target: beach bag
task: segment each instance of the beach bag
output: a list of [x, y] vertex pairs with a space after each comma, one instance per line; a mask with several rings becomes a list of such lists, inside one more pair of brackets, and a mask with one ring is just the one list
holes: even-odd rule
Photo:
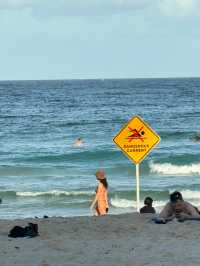
[[38, 230], [38, 225], [33, 223], [29, 223], [28, 226], [24, 227], [18, 226], [14, 226], [10, 231], [8, 235], [8, 236], [13, 238], [22, 237], [34, 237], [39, 235]]

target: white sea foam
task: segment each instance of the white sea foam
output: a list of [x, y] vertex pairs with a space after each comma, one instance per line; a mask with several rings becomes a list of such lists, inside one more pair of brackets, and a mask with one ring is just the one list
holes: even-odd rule
[[68, 191], [54, 190], [50, 190], [52, 191], [38, 192], [40, 191], [32, 192], [28, 191], [26, 192], [17, 192], [16, 194], [17, 196], [26, 197], [33, 197], [49, 195], [54, 196], [62, 196], [60, 195], [71, 196], [85, 195], [89, 195], [89, 196], [95, 193], [92, 191]]
[[[113, 207], [118, 208], [132, 208], [136, 209], [137, 207], [137, 202], [133, 200], [128, 200], [123, 198], [115, 197], [113, 199], [112, 197], [110, 202]], [[199, 207], [200, 205], [200, 191], [185, 190], [181, 190], [183, 191], [179, 191], [182, 193], [184, 200], [188, 201], [195, 206]], [[169, 200], [168, 198], [165, 200], [154, 200], [153, 205], [156, 209], [158, 211], [160, 211], [165, 205], [168, 201]], [[140, 205], [142, 208], [143, 204], [143, 201], [140, 201]], [[170, 192], [170, 193], [174, 191], [175, 190], [171, 191]]]
[[[111, 201], [110, 200], [112, 206], [118, 208], [132, 208], [136, 209], [137, 207], [137, 202], [133, 200], [129, 200], [116, 197], [114, 198], [112, 198]], [[158, 209], [159, 209], [165, 205], [167, 201], [154, 201], [153, 206]], [[143, 205], [143, 201], [141, 201], [140, 204], [141, 208]]]
[[111, 202], [110, 200], [112, 206], [115, 207], [123, 208], [136, 207], [136, 202], [134, 201], [129, 200], [125, 199], [120, 199], [122, 198], [114, 197], [116, 198], [111, 198]]
[[164, 164], [156, 163], [150, 163], [149, 165], [151, 173], [155, 173], [169, 175], [195, 175], [200, 174], [200, 164], [181, 165], [174, 165], [170, 163], [162, 163]]
[[188, 199], [192, 200], [196, 200], [200, 199], [200, 191], [198, 191], [185, 190], [181, 191], [182, 194], [184, 199], [187, 200], [187, 199], [190, 200]]

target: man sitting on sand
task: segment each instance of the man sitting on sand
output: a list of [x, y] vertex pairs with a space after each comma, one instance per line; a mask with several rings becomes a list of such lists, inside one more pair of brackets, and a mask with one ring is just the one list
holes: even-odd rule
[[146, 197], [144, 201], [144, 205], [146, 206], [144, 206], [140, 209], [140, 213], [142, 214], [147, 213], [156, 213], [155, 209], [154, 208], [153, 206], [152, 208], [153, 199], [150, 197]]
[[200, 217], [198, 210], [193, 205], [188, 202], [184, 201], [181, 193], [177, 191], [176, 191], [171, 194], [170, 195], [170, 201], [169, 201], [161, 212], [159, 216], [159, 218], [163, 219], [164, 222], [168, 221], [166, 220], [171, 220], [175, 218], [176, 218], [180, 221], [184, 221], [185, 219], [199, 216]]

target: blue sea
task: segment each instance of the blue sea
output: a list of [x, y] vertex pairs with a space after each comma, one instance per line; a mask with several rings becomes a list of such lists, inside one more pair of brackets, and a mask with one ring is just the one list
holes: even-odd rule
[[[3, 201], [0, 205], [0, 218], [16, 218], [51, 216], [75, 216], [90, 215], [89, 207], [94, 196], [97, 183], [94, 174], [96, 170], [100, 168], [106, 170], [109, 186], [110, 214], [116, 214], [136, 211], [135, 165], [116, 146], [112, 139], [119, 131], [134, 115], [138, 115], [154, 129], [161, 136], [161, 141], [143, 161], [140, 166], [141, 205], [145, 196], [151, 196], [154, 200], [154, 206], [158, 212], [167, 201], [171, 192], [175, 190], [181, 191], [185, 199], [200, 207], [200, 142], [192, 140], [193, 135], [200, 135], [200, 79], [193, 78], [169, 79], [136, 79], [82, 80], [28, 81], [0, 81], [0, 197]], [[84, 146], [79, 148], [73, 146], [74, 140], [80, 137], [84, 140]]]

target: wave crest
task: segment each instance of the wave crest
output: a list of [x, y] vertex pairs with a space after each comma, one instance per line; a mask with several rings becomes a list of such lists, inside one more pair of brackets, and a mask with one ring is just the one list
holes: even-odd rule
[[183, 196], [184, 199], [189, 200], [199, 200], [200, 198], [200, 191], [185, 190], [182, 190], [181, 192]]
[[148, 166], [150, 167], [150, 172], [153, 173], [169, 175], [186, 175], [184, 174], [191, 175], [199, 175], [200, 173], [200, 164], [198, 163], [199, 164], [181, 165], [174, 165], [170, 163], [161, 163], [163, 164], [156, 163], [152, 163]]
[[81, 195], [85, 196], [89, 196], [95, 193], [91, 191], [66, 191], [54, 190], [50, 190], [52, 191], [38, 192], [40, 191], [30, 192], [31, 191], [23, 192], [16, 192], [16, 195], [20, 197], [29, 197], [46, 196], [77, 196]]
[[[136, 209], [137, 207], [137, 202], [133, 200], [129, 200], [122, 198], [114, 197], [116, 198], [112, 198], [111, 201], [110, 200], [112, 206], [118, 208], [132, 208]], [[166, 201], [154, 201], [153, 207], [154, 206], [156, 208], [160, 209], [162, 207], [166, 204]], [[143, 202], [141, 201], [140, 200], [140, 204], [141, 208], [143, 206]]]

